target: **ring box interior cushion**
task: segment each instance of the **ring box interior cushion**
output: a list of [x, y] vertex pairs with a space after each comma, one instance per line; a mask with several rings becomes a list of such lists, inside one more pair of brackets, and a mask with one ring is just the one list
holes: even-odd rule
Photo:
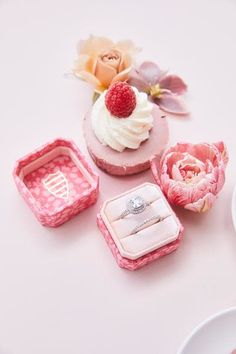
[[[130, 269], [136, 269], [149, 262], [171, 252], [177, 248], [182, 235], [183, 227], [164, 196], [159, 186], [149, 183], [145, 183], [140, 186], [107, 201], [103, 205], [98, 216], [98, 225], [110, 247], [120, 266]], [[139, 208], [142, 200], [146, 202], [146, 207], [142, 210], [136, 213], [131, 211], [123, 217], [121, 216], [133, 200], [133, 208]]]
[[61, 139], [57, 139], [52, 142], [47, 144], [41, 148], [21, 159], [17, 163], [14, 172], [14, 178], [18, 189], [37, 217], [43, 225], [52, 226], [58, 226], [91, 205], [96, 201], [98, 192], [98, 176], [94, 173], [77, 147], [72, 141]]

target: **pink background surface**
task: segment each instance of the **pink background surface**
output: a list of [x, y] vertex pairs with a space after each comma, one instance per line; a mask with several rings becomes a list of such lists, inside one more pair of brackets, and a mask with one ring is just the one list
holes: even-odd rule
[[[234, 162], [236, 151], [234, 127], [235, 123], [236, 61], [235, 38], [236, 25], [235, 21], [236, 3], [231, 0], [188, 1], [148, 0], [139, 5], [137, 1], [105, 1], [93, 2], [73, 0], [61, 1], [13, 1], [1, 0], [0, 5], [0, 88], [1, 200], [0, 271], [0, 354], [93, 354], [144, 353], [173, 354], [196, 324], [215, 312], [236, 304], [236, 239], [231, 220], [230, 207], [232, 192], [236, 177]], [[188, 103], [192, 112], [191, 119], [169, 119], [172, 143], [182, 140], [188, 140], [192, 142], [226, 140], [231, 158], [227, 171], [227, 181], [219, 199], [212, 210], [202, 216], [179, 210], [178, 215], [185, 227], [185, 239], [177, 252], [134, 273], [119, 269], [96, 225], [96, 214], [102, 201], [146, 181], [153, 181], [150, 172], [123, 179], [108, 176], [100, 171], [101, 185], [100, 197], [97, 204], [57, 230], [42, 228], [17, 192], [11, 174], [15, 160], [57, 136], [74, 139], [84, 153], [86, 150], [81, 130], [83, 117], [90, 105], [90, 91], [84, 83], [62, 76], [71, 68], [75, 54], [75, 46], [78, 39], [87, 37], [89, 33], [108, 35], [116, 40], [129, 37], [144, 49], [138, 59], [152, 59], [182, 76], [189, 84]]]

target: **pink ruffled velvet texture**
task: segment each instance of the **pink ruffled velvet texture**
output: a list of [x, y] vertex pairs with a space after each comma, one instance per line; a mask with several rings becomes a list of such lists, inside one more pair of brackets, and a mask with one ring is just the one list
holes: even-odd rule
[[170, 203], [180, 206], [195, 212], [204, 212], [211, 208], [224, 184], [225, 180], [225, 170], [228, 160], [228, 155], [225, 144], [221, 142], [213, 144], [204, 143], [198, 144], [180, 143], [166, 150], [160, 160], [153, 159], [151, 162], [152, 171], [155, 179], [162, 189]]

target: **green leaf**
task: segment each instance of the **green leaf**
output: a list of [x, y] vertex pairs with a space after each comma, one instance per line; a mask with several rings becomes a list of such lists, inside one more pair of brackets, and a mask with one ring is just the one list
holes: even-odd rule
[[99, 93], [95, 91], [94, 92], [92, 100], [94, 104], [99, 97], [100, 97], [100, 93]]

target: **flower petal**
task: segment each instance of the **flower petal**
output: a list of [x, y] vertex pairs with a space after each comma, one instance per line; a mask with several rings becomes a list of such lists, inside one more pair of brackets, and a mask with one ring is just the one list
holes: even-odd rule
[[88, 55], [84, 54], [83, 55], [79, 55], [78, 59], [75, 62], [75, 66], [74, 70], [77, 71], [85, 70], [85, 69], [87, 65], [87, 63], [90, 59], [90, 57]]
[[152, 62], [146, 61], [140, 65], [140, 66], [138, 70], [139, 74], [147, 81], [150, 86], [157, 84], [162, 74], [162, 72], [158, 66], [158, 65]]
[[[162, 155], [158, 171], [160, 183], [165, 194], [168, 200], [173, 204], [182, 206], [187, 209], [200, 212], [208, 210], [212, 205], [216, 199], [217, 195], [224, 185], [225, 179], [225, 166], [222, 155], [226, 149], [225, 144], [221, 142], [216, 144], [203, 143], [199, 144], [179, 143], [167, 149]], [[188, 176], [191, 171], [196, 172], [196, 175], [189, 179]], [[181, 182], [181, 175], [183, 179]]]
[[204, 162], [204, 164], [212, 164], [212, 166], [218, 166], [220, 161], [223, 161], [221, 153], [218, 149], [215, 144], [205, 143], [200, 143], [198, 144], [189, 144], [188, 150], [190, 154], [194, 156], [200, 160]]
[[176, 181], [183, 181], [183, 178], [179, 170], [179, 169], [175, 163], [172, 167], [172, 171], [171, 176], [172, 174], [172, 179], [174, 179]]
[[98, 37], [91, 35], [87, 40], [83, 40], [79, 42], [78, 47], [78, 53], [81, 54], [86, 54], [90, 56], [96, 56], [100, 54], [101, 52], [106, 51], [112, 48], [114, 45], [113, 41], [105, 37]]
[[81, 71], [79, 72], [74, 72], [75, 76], [87, 82], [92, 85], [96, 88], [101, 86], [101, 84], [99, 80], [92, 74], [86, 71]]
[[129, 74], [129, 78], [128, 83], [132, 86], [136, 87], [139, 91], [147, 92], [149, 89], [149, 85], [147, 81], [140, 75], [136, 69], [132, 69]]
[[187, 86], [186, 84], [179, 76], [175, 75], [166, 75], [161, 79], [159, 83], [161, 88], [169, 90], [173, 93], [178, 94], [182, 94], [186, 92], [187, 90]]
[[195, 202], [191, 203], [185, 205], [185, 209], [187, 209], [196, 212], [204, 212], [210, 209], [214, 203], [217, 198], [216, 196], [211, 193], [207, 193], [203, 198], [199, 199]]
[[127, 68], [118, 74], [114, 76], [111, 82], [111, 84], [112, 84], [119, 81], [124, 81], [128, 80], [129, 76], [129, 72], [130, 72], [132, 68], [130, 67], [128, 68]]
[[216, 195], [216, 193], [214, 193], [214, 189], [216, 188], [216, 183], [213, 178], [212, 182], [212, 184], [206, 175], [202, 177], [202, 179], [196, 181], [196, 183], [193, 183], [192, 186], [191, 201], [190, 199], [189, 203], [193, 203], [198, 201], [200, 199], [205, 198], [203, 197], [209, 193]]
[[75, 75], [81, 71], [87, 71], [93, 74], [94, 74], [94, 66], [96, 65], [96, 61], [94, 61], [92, 57], [88, 56], [89, 55], [81, 54], [83, 55], [79, 55], [78, 59], [75, 62], [74, 66], [73, 71]]
[[107, 64], [101, 60], [98, 60], [97, 63], [95, 71], [95, 74], [97, 78], [101, 83], [104, 87], [109, 87], [109, 86], [113, 79], [117, 74], [117, 70], [111, 66]]
[[222, 157], [222, 159], [225, 165], [227, 165], [229, 158], [227, 148], [224, 142], [222, 141], [212, 144], [215, 145]]
[[160, 107], [162, 109], [167, 112], [175, 114], [183, 114], [183, 115], [188, 113], [188, 111], [185, 104], [181, 98], [173, 94], [162, 94], [160, 98], [156, 99], [154, 99], [154, 102], [157, 103]]
[[[101, 92], [110, 86], [111, 82], [128, 80], [128, 74], [131, 69], [133, 61], [133, 56], [138, 50], [132, 41], [121, 41], [116, 44], [106, 37], [97, 37], [92, 35], [86, 40], [80, 41], [78, 47], [78, 57], [73, 71], [74, 75], [93, 84], [96, 91]], [[84, 73], [88, 71], [88, 74]]]
[[223, 187], [225, 182], [225, 166], [226, 165], [222, 164], [217, 167], [214, 168], [211, 175], [213, 180], [213, 177], [215, 182], [214, 184], [212, 184], [211, 190], [214, 195], [218, 194]]
[[163, 154], [161, 158], [161, 164], [163, 171], [164, 172], [168, 173], [170, 176], [170, 178], [172, 178], [172, 174], [171, 176], [172, 170], [172, 166], [179, 161], [183, 161], [182, 160], [184, 157], [185, 153], [183, 153], [176, 151], [170, 151], [170, 149], [167, 149]]
[[119, 72], [120, 72], [127, 68], [132, 66], [133, 62], [133, 56], [127, 53], [122, 53], [121, 58], [120, 65], [118, 71]]
[[167, 175], [161, 175], [161, 181], [165, 195], [166, 195], [169, 202], [174, 205], [177, 205], [185, 207], [185, 205], [191, 202], [192, 198], [192, 188], [184, 182], [180, 181], [174, 181], [173, 179], [169, 179]]
[[115, 48], [124, 53], [128, 53], [132, 55], [133, 56], [138, 53], [141, 49], [135, 46], [135, 44], [130, 40], [122, 40], [124, 41], [120, 41], [115, 44]]

